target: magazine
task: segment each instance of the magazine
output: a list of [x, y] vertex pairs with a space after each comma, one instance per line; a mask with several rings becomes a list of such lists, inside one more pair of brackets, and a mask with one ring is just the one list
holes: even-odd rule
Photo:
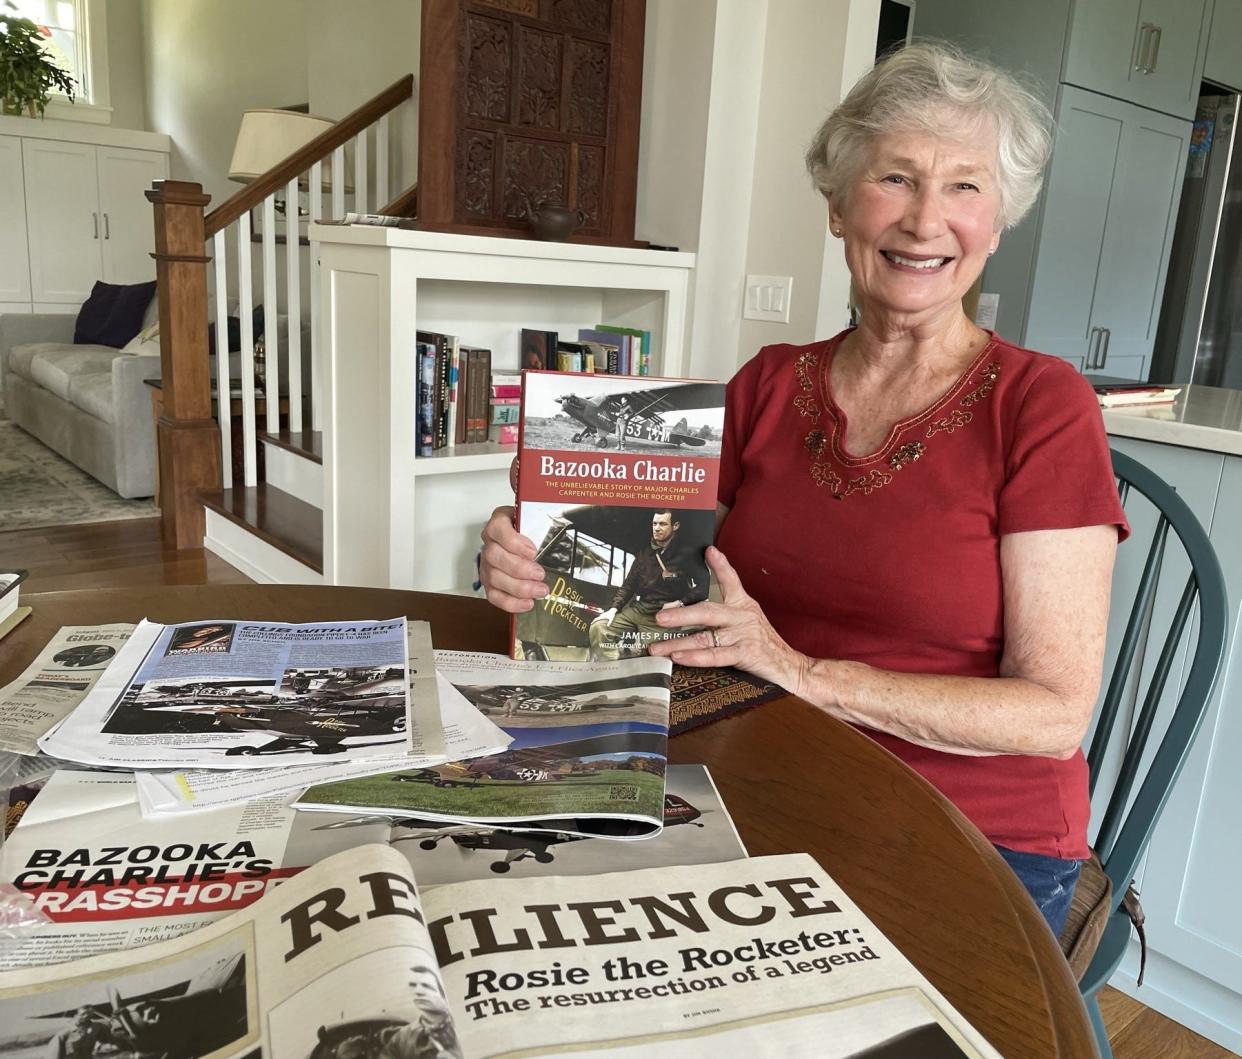
[[666, 833], [635, 846], [551, 831], [514, 832], [428, 821], [295, 812], [278, 799], [255, 799], [248, 805], [199, 813], [188, 823], [142, 817], [132, 775], [61, 770], [53, 774], [0, 854], [0, 880], [28, 895], [36, 911], [52, 920], [52, 925], [29, 936], [0, 940], [0, 968], [58, 962], [179, 936], [258, 899], [269, 888], [339, 850], [366, 843], [387, 842], [404, 855], [423, 887], [480, 878], [523, 878], [556, 874], [589, 874], [640, 867], [715, 862], [746, 857], [746, 851], [703, 765], [673, 766], [665, 802]]
[[134, 627], [128, 624], [113, 624], [101, 626], [62, 627], [18, 678], [0, 690], [0, 750], [26, 755], [39, 753], [38, 740], [72, 711], [96, 683], [131, 635]]
[[50, 777], [0, 850], [0, 880], [29, 895], [37, 911], [51, 919], [52, 924], [24, 937], [0, 938], [0, 966], [11, 967], [59, 962], [179, 936], [246, 905], [306, 867], [350, 846], [388, 840], [388, 825], [381, 821], [344, 829], [326, 826], [330, 821], [297, 813], [277, 799], [257, 799], [246, 805], [199, 814], [191, 820], [151, 821], [141, 818], [133, 775], [60, 769]]
[[[401, 769], [415, 768], [501, 753], [513, 739], [472, 705], [441, 676], [437, 675], [444, 753], [424, 757], [400, 755], [337, 763], [239, 771], [204, 769], [176, 772], [139, 772], [136, 777], [144, 817], [188, 813], [248, 802], [253, 797], [297, 795], [310, 786]], [[415, 695], [415, 678], [411, 678], [411, 696]], [[411, 673], [414, 666], [414, 656], [411, 652]]]
[[422, 888], [469, 880], [502, 877], [507, 879], [562, 875], [583, 875], [648, 867], [711, 863], [746, 858], [747, 852], [705, 766], [693, 764], [670, 765], [667, 769], [663, 832], [638, 843], [583, 837], [581, 823], [567, 820], [563, 829], [549, 829], [549, 820], [529, 830], [497, 829], [474, 825], [451, 824], [414, 818], [394, 822], [389, 843], [406, 857]]
[[517, 527], [537, 545], [536, 559], [544, 569], [549, 594], [513, 619], [511, 652], [516, 659], [609, 660], [643, 654], [652, 641], [685, 633], [660, 628], [654, 616], [664, 607], [691, 604], [707, 599], [710, 579], [703, 551], [713, 541], [720, 451], [724, 422], [724, 385], [716, 383], [578, 375], [555, 372], [524, 372], [517, 498]]
[[450, 822], [529, 827], [532, 821], [576, 819], [584, 834], [636, 839], [659, 831], [663, 824], [671, 664], [667, 659], [648, 657], [593, 663], [527, 663], [484, 653], [436, 651], [436, 669], [461, 693], [514, 740], [502, 754], [312, 787], [294, 804], [303, 809], [420, 817]]
[[168, 626], [143, 620], [83, 701], [56, 729], [39, 740], [40, 748], [53, 756], [82, 763], [133, 768], [264, 768], [276, 764], [322, 763], [325, 757], [361, 758], [419, 751], [414, 734], [438, 725], [438, 708], [424, 704], [418, 717], [413, 716], [408, 692], [407, 623], [404, 617], [383, 621], [362, 620], [303, 624], [213, 619]]
[[808, 855], [793, 855], [589, 876], [456, 883], [419, 892], [404, 858], [386, 845], [366, 845], [340, 853], [290, 879], [248, 907], [181, 938], [56, 966], [17, 969], [0, 974], [0, 1054], [70, 1055], [109, 1051], [153, 1055], [327, 1059], [367, 1056], [477, 1057], [595, 1052], [649, 1057], [790, 1056], [823, 1059], [857, 1056], [988, 1057], [999, 1056]]

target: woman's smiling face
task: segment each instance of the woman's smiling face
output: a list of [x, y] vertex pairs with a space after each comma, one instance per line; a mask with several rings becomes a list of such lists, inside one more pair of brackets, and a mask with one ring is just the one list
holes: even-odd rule
[[971, 287], [1000, 238], [996, 225], [1001, 203], [997, 177], [997, 147], [994, 135], [958, 140], [915, 131], [880, 135], [872, 140], [866, 160], [841, 209], [835, 201], [830, 207], [832, 226], [844, 237], [846, 260], [865, 313], [870, 309], [903, 317], [930, 318], [956, 304]]

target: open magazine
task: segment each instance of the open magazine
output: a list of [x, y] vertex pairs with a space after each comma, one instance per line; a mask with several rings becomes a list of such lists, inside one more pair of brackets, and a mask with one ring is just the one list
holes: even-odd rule
[[523, 375], [517, 502], [517, 527], [535, 543], [549, 592], [532, 609], [513, 618], [511, 652], [515, 658], [578, 660], [626, 657], [644, 653], [652, 641], [685, 633], [658, 627], [655, 616], [661, 608], [707, 600], [710, 579], [703, 553], [714, 537], [717, 488], [724, 419], [724, 384], [526, 370]]
[[419, 894], [405, 858], [387, 846], [367, 845], [338, 854], [292, 878], [249, 907], [179, 939], [69, 964], [0, 973], [0, 1055], [27, 1049], [60, 1056], [87, 1042], [95, 1052], [282, 1059], [344, 1059], [361, 1056], [580, 1055], [607, 1048], [612, 1055], [653, 1057], [796, 1056], [836, 1059], [853, 1056], [996, 1057], [996, 1053], [868, 920], [810, 856], [794, 855], [589, 876], [512, 880], [500, 890], [492, 881], [449, 884]]
[[280, 622], [207, 620], [168, 626], [143, 620], [83, 701], [58, 727], [38, 741], [42, 750], [56, 757], [89, 764], [134, 768], [257, 768], [419, 752], [412, 739], [418, 725], [409, 710], [406, 621], [404, 617], [386, 621], [363, 620], [295, 625]]
[[388, 843], [405, 857], [424, 888], [469, 879], [594, 873], [637, 867], [710, 862], [746, 857], [746, 852], [705, 768], [697, 764], [671, 767], [664, 811], [666, 832], [642, 844], [623, 844], [553, 831], [516, 832], [422, 820], [297, 813], [278, 799], [258, 799], [243, 807], [225, 808], [178, 818], [143, 819], [132, 775], [61, 770], [51, 777], [0, 851], [0, 882], [14, 886], [50, 924], [30, 933], [0, 938], [0, 966], [12, 967], [61, 962], [180, 936], [254, 902], [268, 890], [335, 852], [367, 843]]
[[641, 839], [662, 827], [669, 714], [671, 664], [667, 659], [646, 657], [596, 663], [519, 662], [498, 654], [436, 651], [436, 670], [513, 740], [503, 753], [311, 787], [295, 804], [301, 809], [422, 817], [433, 820], [528, 828], [575, 817], [582, 833]]

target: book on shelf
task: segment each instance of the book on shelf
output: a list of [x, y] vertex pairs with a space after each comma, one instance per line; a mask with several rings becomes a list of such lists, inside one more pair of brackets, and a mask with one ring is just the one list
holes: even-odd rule
[[627, 360], [628, 338], [596, 329], [580, 328], [578, 334], [578, 341], [590, 344], [596, 355], [596, 364], [602, 366], [600, 370], [609, 374], [627, 374]]
[[628, 337], [631, 344], [628, 374], [644, 376], [650, 375], [651, 350], [652, 338], [650, 330], [637, 329], [611, 325], [600, 324], [596, 329], [600, 332]]
[[494, 426], [489, 433], [492, 440], [502, 445], [517, 445], [519, 438], [519, 426], [515, 423], [503, 423]]
[[554, 369], [556, 365], [556, 355], [558, 340], [558, 332], [524, 328], [520, 331], [520, 342], [521, 346], [519, 363], [521, 369], [541, 370]]
[[493, 425], [517, 424], [520, 417], [520, 398], [498, 398], [491, 401], [491, 421]]
[[463, 363], [468, 362], [468, 377], [463, 392], [465, 428], [463, 439], [467, 444], [487, 441], [488, 415], [488, 405], [490, 394], [491, 364], [492, 355], [490, 350], [478, 347], [463, 347]]
[[0, 570], [0, 640], [31, 613], [31, 608], [19, 606], [20, 583], [27, 577], [27, 570]]
[[713, 541], [720, 451], [724, 421], [724, 386], [720, 383], [528, 372], [523, 375], [516, 524], [535, 542], [549, 592], [531, 610], [513, 618], [511, 652], [516, 658], [608, 659], [644, 653], [651, 642], [682, 633], [658, 627], [655, 614], [665, 606], [705, 601], [710, 581], [703, 550]]
[[420, 341], [416, 344], [418, 368], [416, 391], [416, 399], [418, 419], [418, 427], [416, 456], [430, 456], [435, 449], [435, 403], [436, 385], [435, 352], [434, 344]]
[[557, 343], [558, 371], [567, 372], [593, 374], [597, 372], [597, 366], [595, 356], [596, 351], [590, 343], [562, 340]]
[[734, 1055], [817, 1054], [828, 1039], [837, 1055], [999, 1059], [999, 1054], [868, 918], [812, 856], [793, 854], [585, 875], [473, 880], [421, 887], [416, 867], [389, 844], [373, 843], [347, 848], [292, 876], [251, 904], [185, 935], [70, 962], [4, 970], [0, 975], [0, 1024], [27, 1055], [62, 1055], [81, 1035], [78, 1019], [84, 1008], [97, 1034], [132, 1055], [270, 1056], [429, 1056], [480, 1059], [497, 1055], [602, 1052], [689, 1059]]
[[1181, 391], [1181, 387], [1172, 387], [1156, 384], [1135, 383], [1137, 384], [1099, 384], [1094, 387], [1101, 408], [1109, 408], [1138, 405], [1155, 405], [1172, 403]]

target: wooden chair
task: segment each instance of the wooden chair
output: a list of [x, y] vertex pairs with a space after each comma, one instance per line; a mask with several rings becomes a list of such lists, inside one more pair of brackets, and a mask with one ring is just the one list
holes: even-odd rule
[[[1122, 961], [1134, 921], [1126, 908], [1128, 889], [1205, 715], [1220, 672], [1226, 643], [1228, 616], [1224, 576], [1209, 537], [1195, 515], [1170, 485], [1132, 458], [1114, 450], [1112, 458], [1122, 500], [1133, 523], [1137, 512], [1128, 505], [1132, 494], [1140, 494], [1155, 510], [1154, 530], [1109, 682], [1098, 712], [1096, 726], [1087, 757], [1092, 796], [1103, 776], [1113, 783], [1093, 846], [1097, 858], [1084, 865], [1076, 911], [1061, 938], [1062, 948], [1080, 971], [1080, 984], [1104, 1059], [1112, 1059], [1096, 996]], [[1171, 529], [1191, 568], [1161, 643], [1156, 593], [1170, 558], [1166, 553]], [[1198, 628], [1192, 632], [1183, 685], [1157, 744], [1151, 740], [1165, 694], [1168, 680], [1198, 601]], [[1124, 704], [1136, 707], [1115, 741], [1125, 747], [1117, 764], [1113, 735]], [[1142, 690], [1148, 645], [1161, 644]]]

